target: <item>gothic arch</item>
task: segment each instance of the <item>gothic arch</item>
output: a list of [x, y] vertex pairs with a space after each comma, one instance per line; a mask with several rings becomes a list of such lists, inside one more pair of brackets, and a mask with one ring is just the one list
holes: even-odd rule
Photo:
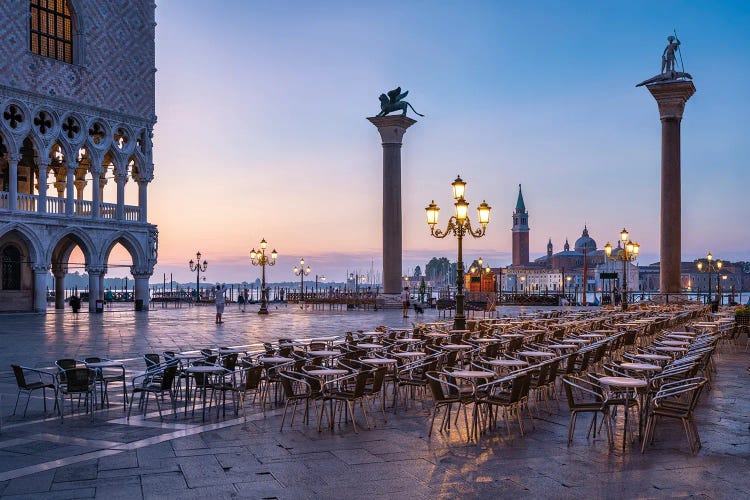
[[111, 251], [117, 243], [121, 244], [129, 253], [134, 267], [141, 269], [148, 267], [148, 260], [141, 243], [130, 233], [123, 231], [119, 231], [109, 238], [102, 248], [99, 261], [105, 266], [107, 265]]
[[97, 265], [96, 257], [98, 253], [96, 250], [96, 246], [89, 236], [82, 230], [76, 227], [69, 227], [60, 231], [51, 238], [52, 242], [48, 248], [47, 254], [52, 265], [67, 265], [71, 253], [76, 246], [80, 248], [84, 256], [86, 266]]
[[38, 237], [32, 230], [22, 223], [13, 222], [11, 223], [0, 227], [0, 239], [11, 233], [16, 233], [23, 239], [27, 246], [29, 261], [34, 265], [44, 265], [49, 261], [44, 258], [43, 245], [41, 241]]

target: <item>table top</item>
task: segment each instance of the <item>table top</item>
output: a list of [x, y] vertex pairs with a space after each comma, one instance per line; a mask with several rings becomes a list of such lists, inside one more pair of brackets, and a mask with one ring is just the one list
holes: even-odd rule
[[448, 350], [460, 350], [471, 349], [472, 347], [473, 346], [462, 344], [445, 344], [438, 347]]
[[403, 343], [411, 343], [418, 342], [422, 341], [420, 339], [410, 338], [401, 338], [399, 339], [395, 339], [396, 342]]
[[562, 343], [579, 344], [587, 344], [591, 342], [587, 339], [564, 339], [563, 338]]
[[553, 357], [556, 355], [553, 353], [541, 351], [518, 351], [520, 352], [515, 353], [520, 356], [535, 357]]
[[646, 363], [642, 363], [624, 362], [626, 363], [621, 363], [621, 367], [628, 370], [643, 371], [658, 371], [656, 372], [663, 371], [661, 367], [657, 365]]
[[364, 358], [359, 360], [362, 362], [375, 365], [379, 365], [394, 364], [398, 362], [394, 359], [384, 358]]
[[[234, 348], [229, 348], [227, 349], [218, 349], [218, 353], [221, 354], [235, 354], [246, 353], [247, 351], [246, 349]], [[285, 346], [285, 344], [278, 344], [281, 346]], [[290, 346], [294, 344], [288, 344]]]
[[380, 344], [366, 343], [358, 343], [360, 344], [356, 344], [356, 346], [365, 349], [375, 349], [384, 347], [384, 346]]
[[417, 351], [405, 351], [401, 352], [394, 352], [390, 354], [397, 357], [409, 357], [411, 358], [424, 356], [426, 354], [425, 353]]
[[561, 349], [559, 350], [568, 349], [572, 349], [576, 347], [576, 346], [570, 343], [566, 344], [550, 344], [546, 346], [547, 348], [554, 349]]
[[187, 360], [192, 359], [197, 359], [205, 357], [203, 354], [199, 353], [178, 353], [174, 355], [174, 358], [179, 359], [183, 359]]
[[343, 369], [335, 369], [321, 368], [323, 369], [309, 370], [306, 374], [318, 377], [339, 376], [348, 374], [349, 372]]
[[309, 339], [309, 342], [330, 342], [338, 339], [340, 337], [334, 336], [328, 336], [324, 337], [318, 337]]
[[192, 365], [184, 370], [189, 373], [219, 373], [227, 371], [225, 368], [219, 366], [211, 365]]
[[606, 335], [597, 333], [585, 333], [578, 336], [585, 338], [602, 338], [606, 337]]
[[609, 386], [618, 387], [634, 387], [632, 388], [644, 387], [648, 384], [645, 380], [632, 378], [628, 377], [622, 377], [615, 376], [611, 377], [603, 377], [599, 379], [599, 383]]
[[499, 335], [500, 338], [525, 338], [525, 335], [512, 333], [507, 333]]
[[497, 343], [501, 342], [501, 339], [496, 338], [484, 337], [482, 338], [472, 339], [473, 342], [482, 343]]
[[692, 336], [678, 333], [672, 333], [665, 336], [668, 338], [682, 340], [691, 340], [695, 337]]
[[688, 349], [684, 347], [668, 346], [655, 346], [657, 347], [653, 347], [653, 349], [658, 351], [665, 352], [683, 352], [688, 350]]
[[639, 354], [635, 354], [632, 356], [641, 359], [654, 360], [658, 360], [667, 361], [673, 359], [669, 356], [656, 354], [640, 353]]
[[96, 368], [117, 367], [123, 367], [124, 369], [124, 364], [120, 362], [114, 361], [102, 361], [100, 362], [85, 363], [87, 367], [92, 368]]
[[363, 332], [359, 334], [360, 336], [373, 337], [377, 337], [386, 335], [386, 333], [385, 332], [375, 331], [366, 331], [368, 332]]
[[495, 374], [494, 372], [479, 370], [457, 370], [449, 373], [454, 377], [467, 378], [494, 378]]
[[529, 364], [525, 361], [512, 359], [494, 359], [487, 361], [487, 363], [494, 366], [526, 366]]
[[690, 345], [690, 342], [688, 342], [684, 340], [663, 340], [659, 342], [664, 345], [671, 346], [682, 347]]
[[437, 338], [444, 338], [449, 336], [450, 335], [446, 333], [434, 332], [429, 332], [425, 334], [426, 337]]
[[291, 358], [283, 357], [260, 357], [259, 356], [258, 361], [262, 363], [275, 364], [285, 363], [295, 361]]
[[333, 356], [341, 354], [341, 352], [339, 351], [325, 350], [312, 350], [307, 352], [308, 355], [321, 357], [328, 356]]

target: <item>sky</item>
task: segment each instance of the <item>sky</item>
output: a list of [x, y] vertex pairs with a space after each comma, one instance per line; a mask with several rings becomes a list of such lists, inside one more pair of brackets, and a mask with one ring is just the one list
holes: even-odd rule
[[667, 36], [677, 29], [685, 71], [693, 75], [697, 92], [687, 104], [682, 124], [683, 259], [694, 259], [710, 251], [720, 259], [750, 259], [747, 150], [748, 82], [750, 78], [750, 2], [565, 2], [455, 1], [371, 2], [211, 1], [160, 0], [156, 8], [157, 117], [154, 142], [155, 179], [149, 189], [149, 220], [160, 227], [159, 263], [151, 280], [160, 282], [163, 272], [181, 282], [195, 279], [186, 263], [199, 249], [208, 261], [207, 281], [254, 281], [261, 271], [249, 265], [249, 252], [264, 237], [280, 254], [278, 265], [268, 270], [269, 281], [293, 280], [292, 267], [303, 256], [315, 273], [340, 282], [348, 271], [381, 268], [382, 152], [377, 130], [365, 118], [379, 112], [378, 94], [400, 86], [409, 92], [408, 101], [425, 117], [407, 131], [402, 150], [403, 231], [404, 274], [436, 255], [455, 259], [456, 238], [431, 238], [423, 209], [434, 198], [445, 222], [452, 208], [450, 184], [458, 173], [466, 182], [471, 215], [484, 198], [494, 208], [486, 237], [464, 242], [465, 260], [481, 257], [493, 267], [510, 263], [512, 214], [520, 182], [529, 213], [531, 258], [544, 254], [549, 237], [559, 252], [567, 236], [572, 244], [586, 224], [600, 248], [625, 226], [641, 247], [641, 264], [659, 260], [660, 125], [656, 102], [638, 82], [658, 74]]

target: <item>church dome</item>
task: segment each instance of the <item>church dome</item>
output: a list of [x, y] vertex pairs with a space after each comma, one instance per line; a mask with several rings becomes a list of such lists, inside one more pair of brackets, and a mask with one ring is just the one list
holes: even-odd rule
[[586, 253], [596, 251], [597, 247], [596, 241], [590, 237], [586, 226], [585, 226], [581, 237], [576, 240], [574, 247], [575, 251], [583, 253], [584, 249], [588, 252]]

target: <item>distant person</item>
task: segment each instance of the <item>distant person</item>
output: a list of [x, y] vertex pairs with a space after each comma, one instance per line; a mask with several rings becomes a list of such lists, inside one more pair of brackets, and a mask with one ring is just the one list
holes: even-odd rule
[[403, 317], [406, 318], [408, 317], [409, 301], [409, 288], [405, 286], [401, 294], [402, 307], [403, 313]]
[[223, 323], [222, 319], [222, 315], [224, 311], [226, 301], [225, 298], [225, 292], [227, 289], [226, 284], [219, 284], [217, 283], [215, 287], [215, 296], [216, 314], [216, 318], [215, 323], [219, 324]]

